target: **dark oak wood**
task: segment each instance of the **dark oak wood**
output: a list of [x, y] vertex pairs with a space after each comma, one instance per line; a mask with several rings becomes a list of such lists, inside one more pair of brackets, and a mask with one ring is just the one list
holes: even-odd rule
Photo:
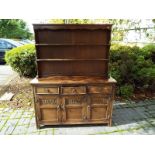
[[31, 81], [31, 84], [33, 88], [34, 96], [34, 104], [37, 129], [42, 125], [54, 125], [89, 124], [107, 124], [111, 127], [112, 117], [112, 110], [114, 98], [116, 81], [112, 78], [108, 78], [108, 72], [109, 52], [110, 46], [111, 24], [84, 24], [80, 25], [76, 24], [35, 24], [34, 27], [36, 46], [36, 59], [38, 74], [36, 78]]
[[64, 76], [62, 75], [69, 76], [103, 76], [108, 79], [108, 71], [109, 53], [111, 33], [111, 26], [113, 25], [107, 24], [84, 24], [80, 25], [76, 24], [35, 24], [34, 27], [36, 46], [37, 65], [38, 71], [38, 77], [41, 78], [51, 76], [59, 75]]
[[49, 76], [51, 77], [41, 78], [34, 78], [31, 82], [31, 84], [36, 85], [42, 85], [46, 84], [50, 85], [50, 84], [54, 85], [54, 84], [58, 85], [63, 84], [75, 84], [73, 85], [78, 84], [76, 85], [83, 84], [90, 84], [88, 83], [95, 84], [109, 84], [116, 83], [116, 80], [112, 78], [106, 79], [104, 77], [100, 76], [96, 77], [92, 76]]
[[[49, 124], [53, 125], [72, 124], [94, 124], [95, 122], [100, 124], [102, 121], [102, 124], [106, 123], [111, 126], [112, 107], [115, 85], [116, 81], [112, 78], [107, 80], [100, 77], [96, 77], [84, 78], [84, 76], [82, 81], [78, 80], [78, 77], [64, 77], [64, 81], [63, 79], [57, 76], [57, 78], [53, 76], [53, 77], [41, 79], [35, 79], [31, 81], [34, 90], [35, 98], [36, 111], [40, 117], [38, 117], [37, 124], [42, 125], [47, 125]], [[67, 80], [69, 82], [64, 82]]]

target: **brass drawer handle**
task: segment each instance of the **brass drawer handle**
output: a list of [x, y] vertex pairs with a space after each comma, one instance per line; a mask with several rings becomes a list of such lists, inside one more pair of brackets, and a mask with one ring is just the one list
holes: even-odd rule
[[50, 89], [49, 88], [45, 88], [45, 91], [49, 93], [50, 91]]
[[73, 87], [72, 92], [73, 93], [75, 94], [78, 93], [75, 87], [74, 89]]

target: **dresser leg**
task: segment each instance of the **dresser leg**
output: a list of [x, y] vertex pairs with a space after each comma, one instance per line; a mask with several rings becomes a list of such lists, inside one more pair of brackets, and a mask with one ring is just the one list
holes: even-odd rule
[[36, 128], [39, 129], [40, 129], [40, 126], [37, 122], [36, 124]]
[[110, 128], [112, 125], [112, 119], [110, 119], [108, 125]]

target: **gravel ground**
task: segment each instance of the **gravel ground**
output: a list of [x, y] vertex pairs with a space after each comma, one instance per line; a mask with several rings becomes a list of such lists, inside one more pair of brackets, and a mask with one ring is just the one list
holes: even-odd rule
[[9, 85], [6, 90], [6, 92], [10, 92], [14, 94], [14, 96], [11, 101], [0, 101], [0, 107], [10, 107], [14, 108], [29, 107], [33, 106], [33, 96], [32, 89], [30, 85], [30, 81], [33, 79], [25, 78], [24, 78], [17, 76], [17, 78], [11, 81]]

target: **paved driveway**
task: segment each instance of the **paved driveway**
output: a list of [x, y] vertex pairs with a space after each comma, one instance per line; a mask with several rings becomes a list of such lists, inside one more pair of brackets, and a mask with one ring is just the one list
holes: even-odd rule
[[17, 77], [17, 73], [16, 73], [12, 70], [10, 66], [6, 65], [0, 65], [0, 91], [1, 91], [3, 87], [7, 86], [7, 85], [11, 80], [15, 78], [16, 75]]
[[50, 134], [48, 135], [54, 134], [58, 135], [62, 134], [65, 135], [67, 134], [72, 135], [70, 134], [78, 135], [82, 134], [86, 135], [90, 134], [97, 135], [95, 134], [121, 135], [132, 134], [130, 135], [137, 134], [155, 134], [155, 99], [153, 100], [148, 100], [137, 103], [127, 103], [117, 102], [114, 104], [113, 119], [113, 125], [112, 127], [102, 126], [104, 125], [96, 126], [81, 126], [59, 127], [55, 127], [43, 128], [39, 130], [36, 129], [35, 123], [34, 112], [33, 108], [27, 109], [22, 109], [14, 110], [10, 108], [0, 108], [0, 134], [3, 135], [9, 135], [30, 134], [28, 135], [37, 134], [41, 134], [45, 135]]

